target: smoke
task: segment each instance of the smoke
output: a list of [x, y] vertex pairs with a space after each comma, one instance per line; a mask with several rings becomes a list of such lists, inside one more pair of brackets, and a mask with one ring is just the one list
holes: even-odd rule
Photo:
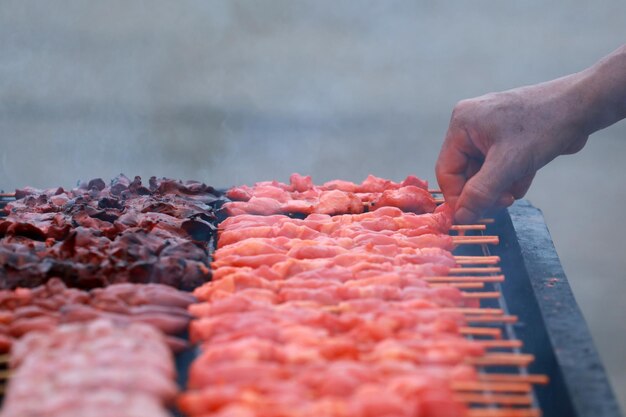
[[594, 27], [594, 20], [612, 21], [610, 9], [594, 8], [581, 17], [568, 8], [568, 16], [576, 19], [576, 26], [557, 18], [563, 10], [544, 9], [542, 2], [504, 5], [482, 0], [469, 6], [448, 2], [377, 1], [327, 3], [295, 1], [257, 2], [235, 1], [116, 1], [95, 5], [76, 0], [64, 0], [48, 7], [32, 0], [11, 0], [0, 5], [0, 137], [3, 186], [73, 184], [78, 178], [115, 175], [119, 173], [195, 178], [219, 185], [287, 177], [293, 170], [313, 175], [321, 181], [332, 178], [359, 180], [371, 173], [396, 179], [411, 173], [433, 180], [433, 168], [452, 105], [462, 98], [542, 80], [581, 68], [598, 55], [596, 44], [616, 42], [624, 30], [606, 24], [592, 33], [579, 28]]
[[[106, 7], [67, 0], [48, 9], [32, 1], [5, 1], [0, 19], [1, 38], [7, 54], [1, 67], [4, 90], [0, 98], [3, 150], [12, 156], [3, 164], [7, 188], [25, 185], [73, 184], [79, 178], [114, 175], [120, 172], [192, 178], [223, 184], [277, 177], [286, 178], [292, 170], [314, 174], [321, 179], [337, 177], [359, 180], [369, 173], [399, 178], [411, 171], [426, 177], [430, 175], [447, 112], [424, 106], [418, 96], [440, 97], [420, 69], [422, 58], [413, 51], [426, 27], [415, 5], [407, 2], [342, 4], [330, 8], [318, 3], [279, 2], [270, 6], [254, 3], [222, 1], [211, 2], [189, 1], [172, 6], [169, 2], [110, 2]], [[436, 134], [416, 135], [437, 120]]]
[[[222, 185], [276, 177], [285, 179], [292, 170], [313, 174], [321, 180], [339, 177], [358, 180], [371, 173], [398, 179], [410, 172], [430, 178], [451, 107], [458, 99], [533, 81], [579, 68], [594, 47], [589, 34], [560, 21], [547, 23], [556, 10], [537, 14], [541, 1], [526, 6], [497, 6], [482, 0], [470, 7], [444, 2], [342, 2], [338, 3], [281, 1], [271, 3], [228, 1], [115, 1], [97, 5], [75, 0], [66, 0], [48, 6], [29, 0], [12, 0], [1, 4], [0, 23], [0, 120], [2, 152], [3, 186], [72, 184], [79, 178], [125, 173], [195, 178]], [[558, 35], [567, 28], [575, 40], [584, 36], [587, 42], [568, 45], [545, 43], [545, 39]], [[547, 55], [556, 52], [571, 59], [537, 63], [535, 50], [540, 44]], [[620, 38], [613, 30], [594, 31], [595, 39]], [[607, 17], [595, 7], [587, 19]], [[510, 24], [510, 7], [517, 13], [514, 31]]]

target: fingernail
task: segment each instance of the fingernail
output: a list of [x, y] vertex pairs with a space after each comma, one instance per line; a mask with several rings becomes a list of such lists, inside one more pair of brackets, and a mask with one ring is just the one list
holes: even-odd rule
[[512, 194], [507, 193], [502, 195], [499, 199], [496, 204], [496, 206], [505, 208], [510, 206], [514, 203], [515, 199]]
[[478, 217], [479, 216], [472, 211], [464, 207], [459, 207], [457, 211], [455, 213], [455, 218], [456, 222], [462, 224], [466, 224], [474, 222]]

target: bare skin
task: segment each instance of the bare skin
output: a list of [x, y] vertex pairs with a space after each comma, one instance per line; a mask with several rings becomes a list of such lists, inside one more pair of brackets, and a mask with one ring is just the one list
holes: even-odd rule
[[459, 223], [473, 223], [490, 208], [508, 206], [526, 194], [537, 171], [558, 156], [575, 153], [584, 147], [590, 134], [626, 118], [626, 44], [591, 67], [581, 72], [547, 82], [461, 101], [454, 108], [449, 127], [436, 166], [437, 179], [446, 199], [455, 209], [455, 220]]

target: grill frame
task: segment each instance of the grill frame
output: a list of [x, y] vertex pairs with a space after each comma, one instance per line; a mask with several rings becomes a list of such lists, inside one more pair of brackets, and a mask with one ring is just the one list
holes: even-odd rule
[[585, 320], [576, 301], [556, 251], [542, 213], [527, 200], [520, 200], [507, 210], [496, 214], [494, 223], [488, 226], [488, 234], [497, 234], [500, 238], [500, 245], [490, 247], [491, 254], [500, 256], [502, 269], [506, 279], [502, 286], [502, 292], [511, 313], [519, 317], [519, 323], [515, 325], [516, 334], [524, 343], [523, 352], [534, 354], [536, 359], [528, 368], [529, 372], [548, 374], [551, 382], [545, 386], [535, 386], [534, 390], [544, 417], [623, 417]]
[[[529, 373], [549, 375], [550, 383], [544, 386], [534, 385], [534, 394], [544, 417], [623, 417], [585, 320], [579, 308], [564, 272], [541, 211], [526, 200], [519, 200], [510, 208], [495, 215], [495, 221], [487, 226], [486, 234], [499, 236], [500, 244], [488, 247], [490, 254], [500, 256], [500, 265], [506, 278], [500, 287], [509, 312], [519, 317], [519, 322], [513, 326], [516, 336], [524, 342], [523, 352], [535, 355], [535, 360], [528, 368]], [[182, 389], [185, 385], [189, 365], [198, 352], [195, 348], [177, 355], [178, 381]], [[12, 198], [0, 195], [0, 218], [3, 217], [2, 209]], [[480, 255], [480, 247], [475, 246], [466, 253]]]

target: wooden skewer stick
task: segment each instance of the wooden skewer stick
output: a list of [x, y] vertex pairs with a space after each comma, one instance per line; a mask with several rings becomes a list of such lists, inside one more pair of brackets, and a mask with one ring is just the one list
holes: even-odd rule
[[454, 243], [463, 243], [470, 244], [468, 243], [487, 244], [499, 244], [499, 237], [495, 235], [450, 235]]
[[496, 382], [474, 381], [458, 381], [452, 383], [452, 389], [456, 391], [479, 391], [502, 392], [518, 392], [526, 393], [532, 391], [532, 385], [527, 383]]
[[478, 366], [526, 366], [534, 361], [534, 355], [528, 354], [504, 353], [492, 353], [479, 357], [467, 358], [466, 362], [471, 365]]
[[448, 272], [451, 274], [459, 273], [463, 274], [472, 273], [470, 274], [477, 273], [483, 273], [487, 274], [492, 273], [501, 273], [501, 267], [461, 267], [459, 268], [450, 268]]
[[0, 193], [0, 198], [13, 198], [15, 197], [15, 193]]
[[497, 256], [469, 256], [467, 257], [455, 256], [455, 260], [457, 264], [464, 265], [496, 265], [500, 262], [500, 258]]
[[467, 417], [541, 417], [541, 412], [536, 409], [529, 409], [507, 408], [494, 409], [488, 408], [480, 408], [478, 409], [472, 409], [467, 411]]
[[499, 236], [452, 236], [452, 240], [454, 244], [490, 244], [497, 245], [499, 242]]
[[479, 373], [479, 379], [487, 381], [500, 382], [524, 382], [534, 384], [539, 384], [544, 385], [548, 383], [549, 379], [546, 375], [540, 374], [527, 374], [525, 375], [515, 374], [487, 373]]
[[501, 293], [497, 291], [494, 291], [490, 292], [461, 292], [462, 298], [477, 299], [493, 299], [500, 298], [501, 294]]
[[455, 276], [453, 275], [451, 276], [428, 277], [422, 278], [427, 282], [504, 282], [505, 278], [504, 275], [486, 276]]
[[450, 230], [459, 231], [463, 231], [476, 230], [480, 231], [482, 230], [486, 230], [486, 225], [484, 224], [476, 224], [472, 225], [452, 225], [450, 229]]
[[461, 236], [450, 236], [454, 239], [465, 240], [472, 240], [481, 241], [489, 239], [496, 239], [499, 237], [496, 235], [465, 235]]
[[491, 218], [485, 218], [483, 219], [479, 219], [477, 222], [477, 223], [482, 224], [491, 224], [495, 223], [495, 219]]
[[532, 397], [529, 395], [491, 394], [479, 393], [481, 394], [471, 393], [463, 393], [454, 395], [455, 400], [466, 403], [475, 404], [489, 404], [512, 405], [532, 405]]
[[498, 259], [485, 259], [488, 257], [486, 257], [482, 259], [455, 259], [456, 263], [459, 265], [496, 265], [498, 264], [500, 260]]
[[[478, 308], [461, 307], [457, 308], [435, 308], [435, 310], [445, 313], [459, 314], [464, 316], [468, 316], [471, 318], [479, 318], [483, 315], [488, 316], [494, 316], [494, 321], [496, 316], [504, 314], [503, 309], [493, 308]], [[341, 306], [334, 305], [320, 307], [325, 311], [335, 313], [340, 313], [348, 311], [348, 309]]]
[[457, 313], [466, 314], [476, 314], [499, 315], [504, 313], [502, 309], [496, 308], [482, 308], [462, 307], [457, 308], [442, 308], [441, 310], [445, 312]]
[[508, 315], [504, 316], [477, 315], [478, 316], [466, 316], [466, 320], [471, 323], [516, 323], [518, 319], [517, 316]]
[[434, 202], [437, 204], [440, 204], [445, 203], [445, 199], [443, 198], [434, 198]]
[[523, 342], [520, 340], [476, 340], [475, 342], [482, 346], [486, 349], [499, 348], [520, 348], [523, 346]]
[[502, 339], [502, 332], [500, 328], [478, 327], [461, 327], [458, 332], [463, 335], [478, 336], [485, 336], [492, 337], [495, 339]]
[[448, 283], [433, 283], [429, 285], [429, 286], [433, 288], [449, 286], [462, 289], [480, 289], [484, 288], [484, 283], [482, 282], [470, 282], [460, 283], [450, 282]]
[[440, 189], [428, 189], [428, 192], [432, 194], [442, 194], [442, 190]]

